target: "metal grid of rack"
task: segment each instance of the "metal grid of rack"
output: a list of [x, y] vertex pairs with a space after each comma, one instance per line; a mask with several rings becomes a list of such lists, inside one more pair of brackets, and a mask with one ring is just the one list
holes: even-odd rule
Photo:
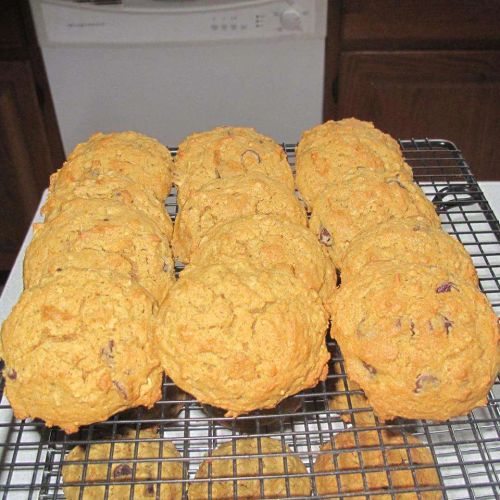
[[[166, 484], [177, 483], [183, 498], [188, 498], [188, 486], [194, 482], [208, 481], [207, 498], [218, 498], [212, 479], [195, 479], [195, 475], [204, 459], [223, 443], [233, 443], [229, 471], [221, 480], [232, 484], [233, 492], [229, 498], [237, 498], [242, 478], [257, 481], [261, 498], [267, 494], [271, 478], [284, 483], [282, 497], [304, 498], [292, 495], [291, 479], [301, 477], [309, 478], [313, 497], [338, 499], [339, 495], [318, 496], [317, 481], [323, 474], [312, 469], [322, 446], [343, 430], [352, 429], [357, 441], [361, 432], [374, 431], [380, 436], [379, 449], [385, 460], [379, 468], [363, 469], [363, 455], [356, 449], [365, 488], [368, 473], [381, 472], [387, 475], [389, 487], [369, 492], [373, 498], [397, 498], [390, 476], [403, 469], [410, 471], [414, 482], [396, 493], [412, 493], [414, 498], [429, 498], [430, 492], [452, 499], [500, 499], [500, 382], [498, 378], [488, 398], [488, 405], [465, 416], [443, 423], [398, 420], [384, 425], [374, 417], [372, 427], [355, 426], [356, 416], [371, 411], [368, 407], [359, 406], [358, 391], [351, 389], [345, 375], [342, 358], [334, 342], [328, 341], [332, 357], [328, 379], [316, 387], [292, 397], [273, 411], [260, 412], [235, 419], [226, 418], [213, 409], [205, 407], [175, 387], [170, 380], [164, 379], [162, 400], [150, 411], [140, 409], [120, 414], [106, 422], [85, 427], [76, 434], [67, 435], [57, 429], [48, 429], [39, 421], [17, 421], [4, 397], [0, 406], [0, 497], [5, 498], [64, 498], [62, 475], [68, 452], [76, 446], [83, 446], [85, 458], [81, 462], [83, 472], [81, 481], [74, 483], [75, 498], [85, 498], [86, 472], [90, 470], [89, 444], [110, 443], [109, 459], [103, 460], [107, 475], [92, 484], [103, 486], [103, 498], [111, 498], [109, 488], [113, 466], [124, 463], [123, 457], [113, 456], [113, 448], [125, 439], [133, 442], [134, 454], [125, 462], [130, 465], [131, 477], [127, 476], [118, 484], [131, 486], [130, 498], [164, 498]], [[500, 306], [500, 227], [460, 151], [448, 140], [400, 140], [406, 160], [414, 169], [415, 179], [435, 204], [445, 230], [459, 239], [472, 256], [479, 274], [481, 287], [498, 313]], [[391, 446], [384, 444], [382, 432], [387, 430], [405, 436], [414, 435], [430, 450], [439, 479], [437, 486], [419, 484], [416, 472], [424, 466], [413, 461], [411, 452], [405, 465], [393, 466], [385, 458]], [[258, 463], [258, 474], [245, 477], [238, 476], [234, 442], [237, 438], [251, 437], [257, 439], [258, 451], [254, 458]], [[271, 438], [280, 443], [282, 452], [272, 454], [283, 458], [283, 472], [268, 476], [264, 466], [266, 451], [262, 448], [263, 438]], [[167, 441], [172, 442], [180, 454], [182, 478], [161, 477], [162, 463], [171, 461], [162, 445]], [[158, 457], [145, 459], [138, 454], [139, 430], [152, 427], [158, 433], [150, 440], [158, 444]], [[134, 477], [139, 463], [152, 460], [158, 472], [157, 477]], [[290, 451], [305, 464], [307, 472], [292, 472], [288, 470]], [[335, 397], [345, 397], [345, 410], [330, 410], [330, 400]], [[166, 201], [169, 212], [175, 219], [176, 207], [174, 194]], [[294, 165], [294, 145], [284, 145], [290, 161]], [[340, 497], [364, 496], [366, 492], [344, 493]], [[404, 449], [416, 447], [404, 438]], [[209, 474], [217, 457], [212, 457]], [[346, 470], [335, 472], [339, 477]], [[126, 429], [128, 438], [122, 437]]]

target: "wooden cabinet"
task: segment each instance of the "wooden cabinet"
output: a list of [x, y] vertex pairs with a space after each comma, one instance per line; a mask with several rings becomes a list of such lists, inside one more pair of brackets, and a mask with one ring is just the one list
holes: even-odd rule
[[[471, 9], [469, 2], [425, 2], [380, 0], [363, 2], [343, 2], [337, 13], [339, 17], [335, 23], [330, 19], [334, 39], [327, 42], [327, 82], [325, 88], [325, 119], [354, 116], [375, 122], [376, 126], [396, 137], [428, 137], [450, 139], [461, 149], [478, 179], [500, 179], [500, 155], [497, 144], [500, 137], [500, 2], [484, 2], [484, 9]], [[328, 71], [329, 66], [336, 68], [334, 73]]]
[[47, 187], [50, 173], [60, 166], [63, 160], [63, 151], [41, 57], [36, 43], [27, 2], [8, 1], [3, 3], [7, 13], [0, 23], [0, 272], [4, 274], [10, 269], [34, 214], [43, 191]]

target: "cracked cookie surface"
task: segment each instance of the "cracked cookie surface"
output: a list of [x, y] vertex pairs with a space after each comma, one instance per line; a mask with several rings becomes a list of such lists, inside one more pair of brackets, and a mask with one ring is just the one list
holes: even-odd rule
[[352, 118], [335, 121], [328, 121], [303, 133], [296, 150], [296, 183], [304, 199], [310, 208], [314, 208], [316, 200], [327, 184], [337, 184], [340, 178], [351, 170], [361, 166], [378, 172], [387, 177], [395, 177], [411, 183], [413, 177], [412, 170], [404, 161], [398, 144], [393, 138], [377, 129], [369, 122], [362, 121]]
[[174, 383], [204, 403], [226, 410], [226, 416], [235, 416], [258, 409], [274, 408], [281, 400], [302, 390], [314, 386], [326, 377], [329, 354], [326, 348], [325, 334], [328, 323], [328, 316], [317, 293], [304, 288], [298, 280], [289, 273], [256, 268], [242, 261], [236, 265], [208, 265], [185, 269], [161, 306], [157, 318], [156, 337], [163, 367]]
[[85, 142], [77, 145], [61, 168], [50, 177], [51, 190], [58, 189], [61, 184], [71, 183], [78, 180], [91, 178], [112, 172], [128, 177], [147, 190], [152, 190], [160, 201], [164, 200], [171, 190], [172, 180], [173, 161], [169, 150], [155, 139], [133, 131], [106, 134], [99, 132], [94, 134]]
[[236, 127], [218, 127], [211, 130], [192, 134], [182, 141], [178, 149], [174, 164], [174, 181], [178, 188], [178, 202], [180, 207], [197, 190], [203, 185], [214, 179], [250, 173], [262, 174], [280, 182], [290, 190], [294, 191], [294, 183], [292, 174], [284, 149], [271, 138], [259, 133], [254, 128]]
[[235, 176], [215, 180], [208, 183], [182, 206], [174, 225], [173, 242], [175, 256], [183, 262], [188, 263], [192, 253], [197, 247], [203, 235], [217, 225], [240, 217], [252, 215], [264, 215], [275, 216], [304, 226], [308, 225], [305, 210], [293, 193], [279, 182], [264, 176], [255, 174]]
[[[96, 482], [110, 482], [106, 498], [119, 500], [129, 498], [131, 493], [131, 484], [119, 484], [124, 481], [134, 481], [133, 498], [139, 500], [155, 498], [170, 500], [182, 499], [182, 483], [183, 467], [180, 455], [173, 443], [164, 440], [160, 443], [158, 434], [153, 429], [144, 429], [137, 434], [135, 430], [129, 430], [123, 435], [116, 436], [117, 440], [91, 444], [87, 449], [83, 446], [75, 446], [66, 457], [62, 470], [64, 485], [64, 493], [67, 500], [80, 500], [80, 490], [83, 490], [82, 500], [105, 499], [106, 489], [104, 485], [91, 485]], [[179, 483], [153, 482], [156, 480], [179, 480]], [[70, 482], [83, 482], [86, 486], [70, 486]], [[164, 460], [179, 457], [178, 461]], [[71, 462], [86, 462], [86, 466], [81, 463], [72, 464]]]
[[388, 178], [377, 172], [362, 168], [343, 177], [342, 182], [336, 185], [330, 184], [317, 199], [309, 224], [311, 229], [322, 243], [326, 246], [335, 265], [340, 269], [341, 263], [352, 240], [361, 232], [381, 223], [396, 219], [419, 217], [424, 219], [433, 227], [440, 227], [440, 220], [432, 204], [417, 185], [412, 182], [406, 182], [392, 178]]
[[381, 263], [366, 269], [363, 274], [342, 285], [332, 301], [332, 337], [336, 339], [343, 353], [347, 376], [362, 388], [376, 414], [383, 420], [399, 417], [414, 419], [428, 419], [441, 421], [467, 413], [476, 407], [486, 405], [486, 396], [497, 375], [500, 364], [498, 319], [487, 299], [476, 286], [453, 276], [440, 268], [407, 264], [403, 267], [394, 263]]
[[149, 291], [160, 302], [175, 281], [173, 256], [167, 236], [161, 233], [155, 223], [143, 213], [114, 200], [86, 199], [75, 199], [65, 204], [64, 210], [57, 217], [35, 227], [35, 235], [26, 252], [24, 263], [24, 283], [26, 288], [39, 283], [46, 276], [54, 274], [58, 270], [71, 268], [112, 270], [123, 274], [135, 280]]
[[164, 205], [151, 191], [144, 188], [136, 183], [130, 178], [111, 172], [91, 178], [85, 178], [69, 183], [60, 183], [57, 187], [52, 189], [46, 203], [41, 210], [46, 222], [54, 218], [64, 210], [66, 204], [74, 199], [98, 199], [119, 201], [127, 206], [144, 212], [151, 220], [156, 222], [160, 230], [166, 234], [170, 240], [172, 236], [173, 224], [167, 213]]
[[[195, 479], [208, 479], [208, 482], [192, 482], [189, 488], [189, 499], [194, 500], [204, 500], [210, 497], [209, 491], [214, 499], [226, 499], [233, 498], [236, 493], [238, 498], [250, 500], [265, 498], [308, 497], [311, 493], [311, 485], [306, 468], [298, 456], [293, 454], [289, 447], [276, 439], [262, 437], [258, 438], [239, 439], [219, 445], [209, 457], [204, 460], [196, 474]], [[222, 480], [222, 478], [231, 478], [236, 477], [236, 489], [233, 480]], [[256, 479], [239, 479], [239, 477], [256, 477]], [[269, 477], [265, 476], [282, 476], [280, 477]]]
[[402, 264], [420, 264], [440, 267], [461, 278], [477, 286], [478, 282], [477, 273], [471, 257], [462, 244], [452, 236], [437, 228], [431, 226], [423, 219], [398, 219], [385, 222], [364, 231], [353, 239], [341, 264], [342, 274], [342, 282], [345, 283], [365, 271], [368, 266], [376, 266], [381, 262], [396, 261]]
[[220, 263], [235, 263], [245, 260], [252, 262], [255, 266], [267, 269], [283, 270], [291, 273], [300, 280], [305, 288], [316, 290], [322, 299], [330, 298], [336, 287], [336, 273], [325, 249], [308, 229], [303, 226], [276, 217], [264, 215], [254, 215], [236, 219], [217, 226], [203, 236], [198, 247], [192, 256], [190, 266]]
[[[335, 435], [331, 442], [323, 445], [314, 466], [314, 470], [318, 495], [333, 495], [358, 492], [362, 495], [347, 497], [358, 500], [365, 499], [369, 493], [390, 489], [395, 494], [372, 494], [374, 498], [389, 500], [393, 498], [410, 500], [420, 498], [427, 500], [438, 500], [442, 498], [441, 487], [431, 450], [414, 436], [396, 434], [385, 431], [363, 431], [345, 431]], [[397, 493], [397, 490], [417, 489], [436, 486], [436, 491], [405, 492]], [[329, 471], [332, 475], [318, 475]], [[340, 473], [351, 469], [352, 473]]]
[[55, 273], [39, 285], [25, 290], [9, 316], [2, 325], [1, 336], [3, 357], [5, 364], [6, 394], [17, 418], [41, 418], [49, 426], [57, 425], [70, 434], [84, 425], [105, 420], [119, 411], [139, 406], [151, 407], [161, 396], [162, 373], [157, 354], [151, 343], [151, 335], [154, 300], [146, 290], [131, 280], [112, 272], [71, 269]]

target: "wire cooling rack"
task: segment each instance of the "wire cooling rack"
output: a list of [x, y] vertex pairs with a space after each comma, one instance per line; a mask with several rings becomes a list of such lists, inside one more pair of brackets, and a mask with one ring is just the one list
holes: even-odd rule
[[[170, 462], [164, 443], [170, 440], [179, 451], [183, 477], [175, 480], [184, 498], [188, 498], [189, 483], [208, 481], [206, 498], [221, 498], [212, 479], [196, 479], [195, 475], [204, 459], [221, 444], [233, 443], [228, 457], [231, 462], [224, 480], [234, 487], [229, 499], [244, 496], [243, 483], [237, 482], [239, 462], [235, 460], [235, 439], [250, 437], [256, 438], [258, 470], [251, 476], [258, 481], [259, 497], [269, 494], [269, 477], [264, 466], [264, 438], [269, 437], [280, 443], [281, 451], [272, 455], [283, 460], [283, 470], [270, 477], [281, 481], [284, 488], [279, 496], [293, 498], [291, 484], [293, 478], [304, 477], [310, 481], [313, 496], [319, 498], [317, 484], [323, 473], [313, 470], [314, 463], [321, 452], [319, 448], [344, 429], [352, 428], [358, 444], [361, 432], [375, 431], [381, 439], [377, 448], [385, 458], [381, 465], [368, 469], [358, 446], [354, 451], [359, 459], [364, 488], [368, 487], [369, 475], [376, 471], [386, 475], [388, 486], [370, 492], [373, 498], [398, 498], [391, 479], [394, 472], [408, 470], [413, 481], [397, 493], [410, 493], [412, 498], [489, 499], [500, 498], [500, 382], [498, 378], [488, 398], [488, 405], [462, 417], [443, 423], [420, 421], [395, 421], [383, 426], [372, 414], [370, 408], [359, 404], [359, 392], [350, 387], [344, 371], [343, 360], [333, 341], [328, 341], [332, 357], [328, 379], [313, 389], [294, 396], [274, 410], [233, 419], [225, 418], [215, 409], [204, 407], [175, 387], [170, 380], [164, 379], [162, 400], [150, 411], [140, 409], [120, 414], [106, 422], [83, 428], [77, 434], [67, 435], [57, 429], [48, 429], [39, 421], [16, 421], [4, 397], [0, 406], [0, 497], [5, 498], [63, 498], [62, 474], [70, 449], [83, 445], [84, 457], [80, 462], [83, 472], [81, 480], [74, 483], [75, 498], [87, 498], [83, 486], [88, 485], [90, 472], [89, 445], [95, 443], [111, 443], [109, 457], [102, 461], [106, 471], [95, 484], [104, 486], [102, 498], [112, 498], [107, 485], [111, 484], [116, 466], [127, 462], [130, 474], [121, 478], [121, 485], [131, 485], [131, 492], [125, 498], [165, 498], [165, 487], [173, 481], [168, 477], [135, 477], [140, 463], [152, 460], [159, 474], [162, 470], [161, 463]], [[478, 271], [481, 287], [498, 313], [500, 305], [500, 227], [460, 151], [448, 140], [400, 140], [405, 157], [413, 168], [416, 181], [435, 204], [445, 230], [457, 237], [471, 254]], [[409, 455], [404, 465], [391, 465], [386, 458], [390, 447], [382, 439], [382, 430], [403, 434], [405, 449], [417, 446], [407, 437], [412, 435], [425, 443], [432, 456], [439, 480], [437, 487], [419, 483], [417, 475], [424, 466]], [[146, 428], [158, 431], [150, 441], [158, 443], [158, 457], [146, 459], [138, 454], [139, 431]], [[133, 457], [113, 456], [113, 449], [126, 439], [135, 444]], [[302, 461], [307, 471], [290, 471], [290, 451]], [[373, 418], [366, 429], [356, 425], [356, 419], [368, 412]], [[342, 411], [330, 409], [330, 399], [344, 397], [345, 407]], [[176, 215], [175, 193], [166, 202], [172, 218]], [[290, 161], [294, 165], [294, 145], [284, 145]], [[209, 477], [217, 459], [213, 456], [207, 470]], [[341, 497], [364, 496], [362, 492], [327, 497]], [[334, 474], [346, 474], [345, 470]]]

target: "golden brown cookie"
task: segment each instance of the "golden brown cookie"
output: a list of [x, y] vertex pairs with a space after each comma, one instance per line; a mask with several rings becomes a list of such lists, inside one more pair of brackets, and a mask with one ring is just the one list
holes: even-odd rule
[[380, 173], [363, 168], [343, 177], [342, 183], [329, 185], [317, 199], [309, 224], [311, 229], [328, 249], [334, 264], [340, 269], [341, 263], [352, 240], [360, 233], [376, 225], [395, 219], [421, 217], [434, 227], [440, 227], [440, 222], [433, 206], [416, 184], [386, 177]]
[[180, 207], [197, 190], [203, 185], [214, 179], [250, 173], [262, 174], [280, 182], [290, 190], [294, 189], [293, 177], [284, 150], [273, 139], [259, 133], [254, 128], [234, 127], [218, 127], [212, 130], [191, 134], [179, 146], [174, 166], [175, 177], [174, 181], [178, 188], [178, 202]]
[[49, 426], [58, 426], [69, 433], [84, 425], [105, 420], [117, 412], [137, 406], [151, 407], [161, 396], [162, 374], [156, 351], [151, 342], [151, 334], [154, 300], [137, 282], [111, 272], [72, 269], [56, 273], [38, 285], [24, 291], [21, 297], [2, 327], [1, 334], [3, 356], [5, 364], [6, 394], [17, 418], [41, 418]]
[[91, 136], [87, 141], [76, 146], [61, 169], [51, 176], [50, 191], [59, 189], [62, 184], [71, 183], [79, 180], [97, 177], [104, 174], [113, 172], [128, 177], [147, 190], [152, 190], [159, 200], [164, 200], [171, 190], [173, 161], [169, 150], [155, 139], [133, 131], [106, 134], [99, 132]]
[[350, 118], [337, 121], [328, 121], [309, 130], [304, 132], [297, 147], [296, 156], [296, 182], [301, 194], [309, 207], [313, 207], [316, 199], [328, 184], [337, 184], [341, 176], [358, 167], [363, 167], [374, 170], [387, 177], [395, 177], [410, 183], [413, 177], [412, 170], [404, 161], [398, 143], [388, 135], [375, 128], [372, 123]]
[[[354, 499], [365, 499], [368, 494], [373, 493], [374, 498], [388, 500], [394, 498], [401, 500], [418, 499], [433, 500], [442, 498], [442, 488], [431, 451], [418, 439], [410, 435], [405, 436], [384, 431], [355, 431], [343, 431], [336, 435], [333, 440], [322, 447], [314, 466], [316, 486], [319, 495], [335, 495], [360, 492], [361, 496], [348, 496]], [[397, 490], [414, 489], [421, 493], [405, 492], [397, 493]], [[389, 493], [383, 495], [382, 490], [394, 490], [395, 498]], [[351, 469], [352, 473], [339, 473]], [[331, 473], [320, 476], [319, 473]], [[375, 496], [375, 491], [382, 494]], [[435, 490], [430, 489], [435, 485]], [[424, 488], [429, 490], [420, 491]]]
[[360, 233], [353, 239], [341, 264], [342, 272], [342, 282], [344, 283], [364, 272], [368, 266], [377, 265], [381, 262], [386, 261], [398, 262], [402, 265], [408, 264], [420, 264], [440, 267], [474, 285], [478, 285], [478, 278], [472, 259], [463, 246], [458, 240], [441, 230], [429, 225], [426, 220], [410, 219], [395, 219], [372, 227]]
[[301, 225], [268, 215], [252, 215], [239, 218], [217, 226], [206, 233], [201, 239], [199, 246], [191, 257], [191, 266], [221, 263], [235, 263], [246, 260], [259, 267], [290, 272], [299, 279], [305, 288], [315, 290], [323, 298], [330, 298], [336, 287], [336, 273], [325, 249], [308, 229]]
[[347, 375], [362, 388], [375, 412], [383, 421], [398, 417], [442, 421], [460, 415], [486, 403], [486, 396], [499, 370], [500, 363], [498, 319], [487, 299], [477, 287], [436, 267], [384, 262], [366, 269], [363, 273], [340, 287], [332, 302], [332, 337], [336, 339], [343, 353]]
[[235, 416], [258, 409], [274, 408], [281, 400], [306, 388], [312, 387], [326, 377], [329, 355], [326, 348], [325, 333], [328, 323], [328, 317], [316, 292], [304, 288], [298, 279], [289, 273], [255, 268], [243, 261], [239, 264], [198, 266], [185, 269], [159, 309], [156, 337], [163, 367], [174, 383], [204, 403], [226, 410], [226, 416]]
[[[288, 446], [282, 444], [278, 439], [262, 438], [237, 439], [218, 446], [208, 458], [201, 465], [195, 477], [196, 480], [207, 479], [207, 481], [192, 482], [188, 491], [190, 500], [206, 500], [211, 493], [213, 499], [226, 499], [233, 498], [236, 493], [237, 498], [250, 500], [266, 498], [307, 497], [311, 495], [311, 485], [306, 468], [298, 456], [294, 455]], [[240, 477], [256, 477], [256, 479], [237, 479]], [[269, 478], [265, 476], [279, 476]], [[234, 477], [236, 481], [229, 479]]]
[[145, 214], [118, 201], [101, 199], [74, 199], [64, 204], [64, 211], [50, 221], [35, 227], [35, 235], [26, 252], [24, 263], [24, 283], [26, 288], [39, 283], [46, 276], [51, 275], [58, 270], [70, 268], [91, 269], [108, 269], [125, 274], [146, 288], [160, 302], [175, 281], [173, 256], [167, 237], [159, 231], [157, 225]]
[[251, 215], [266, 215], [273, 216], [306, 226], [307, 220], [304, 209], [293, 193], [279, 182], [262, 175], [239, 175], [215, 180], [205, 184], [195, 197], [189, 198], [178, 215], [174, 226], [173, 243], [175, 256], [183, 262], [188, 263], [193, 252], [206, 232], [218, 224], [232, 220], [236, 218]]
[[63, 210], [68, 202], [76, 198], [81, 199], [107, 199], [119, 201], [128, 206], [144, 212], [151, 220], [155, 221], [160, 229], [171, 239], [173, 229], [173, 225], [164, 205], [154, 194], [152, 190], [147, 190], [129, 178], [111, 172], [91, 178], [78, 180], [70, 183], [61, 183], [57, 188], [52, 190], [41, 211], [45, 217], [45, 221], [49, 221], [58, 215]]
[[[116, 440], [100, 443], [90, 444], [88, 450], [83, 446], [77, 446], [66, 456], [62, 471], [64, 486], [64, 493], [67, 500], [100, 500], [104, 498], [107, 490], [107, 499], [128, 499], [131, 492], [131, 484], [119, 484], [128, 481], [134, 481], [133, 498], [137, 500], [156, 498], [171, 500], [182, 498], [182, 483], [183, 467], [180, 455], [173, 443], [161, 439], [153, 429], [140, 430], [138, 436], [135, 430], [130, 430], [123, 435], [116, 436]], [[91, 486], [97, 482], [109, 482], [109, 488], [104, 485]], [[179, 480], [179, 483], [161, 482], [167, 480]], [[71, 483], [85, 483], [82, 485], [70, 486]], [[168, 459], [179, 458], [178, 462]], [[83, 495], [79, 497], [82, 489]]]

